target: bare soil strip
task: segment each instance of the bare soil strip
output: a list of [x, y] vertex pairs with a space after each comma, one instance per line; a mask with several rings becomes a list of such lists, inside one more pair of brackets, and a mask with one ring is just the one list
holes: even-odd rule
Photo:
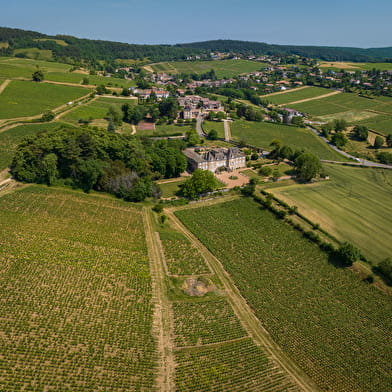
[[265, 330], [260, 321], [255, 315], [239, 291], [231, 277], [226, 271], [221, 263], [177, 218], [174, 214], [172, 209], [165, 209], [166, 212], [178, 230], [183, 233], [208, 261], [208, 265], [221, 281], [223, 285], [234, 311], [244, 327], [256, 344], [263, 348], [273, 361], [279, 365], [304, 392], [320, 392], [319, 388], [310, 377], [301, 370], [282, 350], [272, 339], [267, 331]]
[[159, 245], [157, 242], [157, 234], [153, 232], [151, 211], [144, 207], [143, 214], [143, 218], [149, 259], [152, 282], [152, 294], [155, 305], [153, 327], [153, 332], [156, 336], [158, 347], [158, 372], [156, 382], [156, 390], [160, 392], [171, 392], [175, 390], [174, 376], [175, 366], [175, 360], [173, 350], [171, 312], [170, 303], [166, 294], [165, 277], [165, 273]]
[[4, 81], [0, 86], [0, 94], [1, 94], [11, 81], [11, 80], [8, 79]]
[[285, 90], [267, 94], [265, 95], [261, 95], [261, 97], [266, 97], [270, 96], [279, 95], [291, 92], [297, 91], [311, 87], [309, 86], [302, 86], [304, 87], [300, 87], [292, 89]]
[[296, 104], [316, 100], [339, 94], [342, 92], [340, 91], [333, 91], [333, 92], [319, 96], [308, 98], [296, 101], [284, 103], [279, 105], [280, 106], [286, 105], [291, 104], [289, 105]]
[[224, 124], [225, 141], [230, 141], [231, 139], [231, 135], [230, 122], [227, 120], [223, 120]]

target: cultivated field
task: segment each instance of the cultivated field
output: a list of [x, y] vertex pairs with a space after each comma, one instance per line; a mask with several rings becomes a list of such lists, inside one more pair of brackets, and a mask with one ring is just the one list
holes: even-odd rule
[[384, 115], [378, 115], [367, 119], [356, 122], [356, 124], [363, 125], [382, 133], [385, 135], [392, 134], [392, 116]]
[[66, 86], [24, 81], [13, 80], [0, 95], [0, 118], [5, 119], [38, 115], [46, 110], [50, 110], [74, 100], [87, 94], [88, 90], [80, 87]]
[[305, 99], [315, 98], [334, 92], [334, 90], [327, 89], [318, 87], [306, 87], [308, 88], [303, 88], [296, 91], [295, 89], [289, 92], [285, 91], [281, 93], [272, 95], [270, 96], [266, 96], [265, 99], [274, 104], [278, 105], [287, 104], [291, 102], [294, 102]]
[[[335, 267], [318, 247], [304, 238], [295, 230], [249, 199], [242, 199], [206, 207], [180, 210], [175, 213], [211, 251], [219, 258], [247, 301], [272, 337], [323, 390], [344, 391], [383, 391], [392, 389], [392, 379], [389, 369], [391, 326], [389, 319], [392, 308], [388, 297], [360, 280], [358, 276], [348, 270]], [[193, 353], [193, 357], [210, 365], [227, 367], [225, 361], [227, 354], [221, 353], [220, 361], [216, 362], [211, 356], [211, 351], [215, 353], [215, 347], [204, 354]], [[240, 355], [230, 355], [232, 365], [239, 360]], [[189, 353], [181, 356], [182, 362], [192, 357]]]
[[66, 114], [62, 118], [63, 120], [71, 122], [76, 124], [79, 120], [98, 119], [104, 119], [107, 115], [108, 111], [111, 106], [116, 107], [121, 113], [121, 106], [127, 103], [134, 104], [138, 101], [128, 99], [130, 100], [111, 98], [106, 98], [102, 97], [95, 100], [87, 104], [79, 106], [71, 110]]
[[236, 120], [230, 124], [231, 132], [233, 140], [239, 140], [244, 139], [246, 143], [261, 148], [270, 149], [269, 145], [274, 139], [278, 139], [283, 143], [298, 149], [304, 148], [309, 151], [317, 155], [322, 159], [337, 160], [346, 160], [344, 157], [329, 147], [319, 138], [306, 128], [298, 128], [279, 124], [263, 122], [250, 122], [243, 120]]
[[[243, 327], [227, 298], [227, 293], [222, 287], [218, 277], [211, 272], [198, 246], [184, 234], [176, 230], [172, 223], [156, 226], [160, 236], [156, 236], [162, 258], [164, 278], [168, 297], [167, 303], [170, 308], [170, 314], [172, 343], [166, 342], [168, 350], [172, 350], [175, 367], [173, 372], [174, 384], [171, 390], [192, 392], [211, 391], [231, 392], [236, 391], [273, 392], [288, 391], [299, 391], [284, 371], [266, 355], [265, 351], [255, 344]], [[199, 295], [186, 294], [184, 290], [189, 280], [201, 282], [205, 288], [210, 287], [210, 292]], [[201, 293], [195, 289], [191, 292]]]
[[332, 96], [313, 100], [301, 103], [290, 105], [288, 107], [301, 111], [325, 121], [330, 121], [336, 119], [344, 119], [351, 123], [357, 123], [358, 121], [370, 119], [378, 115], [378, 114], [385, 115], [392, 114], [392, 98], [386, 97], [377, 97], [373, 99], [365, 98], [353, 93], [343, 93]]
[[330, 181], [312, 185], [303, 186], [295, 185], [288, 187], [274, 188], [272, 192], [292, 205], [297, 205], [302, 213], [313, 221], [318, 223], [324, 228], [341, 240], [348, 240], [358, 247], [369, 258], [376, 263], [385, 258], [392, 255], [392, 244], [390, 240], [392, 233], [391, 219], [392, 215], [391, 197], [392, 187], [392, 171], [379, 169], [369, 169], [332, 165], [324, 165], [327, 173], [330, 177]]
[[[33, 135], [41, 131], [55, 129], [63, 125], [62, 123], [54, 122], [55, 123], [37, 124], [21, 125], [0, 133], [0, 171], [10, 166], [13, 157], [16, 149], [18, 145], [24, 138], [28, 136]], [[67, 128], [72, 127], [67, 124]]]
[[243, 60], [218, 60], [214, 61], [196, 61], [174, 62], [168, 62], [152, 64], [149, 65], [155, 72], [172, 74], [183, 73], [193, 73], [200, 74], [214, 69], [218, 78], [222, 78], [226, 77], [229, 78], [244, 73], [248, 73], [260, 70], [265, 64], [258, 62]]
[[31, 186], [0, 198], [0, 260], [1, 312], [0, 329], [2, 333], [0, 377], [2, 389], [8, 392], [24, 390], [121, 391], [153, 391], [157, 357], [155, 341], [152, 335], [153, 307], [151, 293], [151, 280], [141, 211], [130, 204], [110, 198], [36, 186]]
[[24, 54], [27, 58], [41, 60], [50, 60], [54, 57], [53, 56], [52, 50], [47, 50], [39, 49], [35, 47], [31, 47], [33, 48], [27, 48], [15, 49], [13, 52], [14, 55], [19, 54]]
[[340, 71], [341, 69], [346, 70], [354, 70], [352, 71], [361, 70], [369, 70], [376, 69], [384, 71], [387, 70], [392, 70], [392, 64], [390, 63], [361, 63], [339, 62], [323, 62], [320, 64], [320, 68], [323, 68], [336, 70]]

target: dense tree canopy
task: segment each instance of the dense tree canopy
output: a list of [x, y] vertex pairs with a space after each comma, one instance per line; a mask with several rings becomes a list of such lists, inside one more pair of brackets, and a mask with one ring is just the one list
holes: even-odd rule
[[300, 179], [305, 181], [309, 181], [314, 178], [320, 173], [322, 166], [319, 158], [315, 154], [305, 152], [298, 156], [295, 160], [297, 174]]
[[198, 169], [193, 172], [191, 177], [181, 186], [181, 194], [186, 197], [192, 199], [196, 198], [199, 195], [208, 192], [212, 191], [217, 188], [218, 184], [212, 172]]
[[155, 190], [151, 180], [155, 178], [178, 176], [186, 167], [186, 159], [180, 150], [185, 146], [182, 141], [169, 141], [165, 140], [153, 141], [149, 140], [141, 141], [133, 137], [121, 135], [100, 130], [84, 129], [67, 129], [63, 128], [53, 131], [43, 132], [25, 139], [18, 147], [12, 163], [12, 173], [19, 181], [53, 184], [57, 182], [63, 182], [82, 189], [87, 192], [93, 189], [112, 193], [127, 200], [138, 201], [152, 195]]

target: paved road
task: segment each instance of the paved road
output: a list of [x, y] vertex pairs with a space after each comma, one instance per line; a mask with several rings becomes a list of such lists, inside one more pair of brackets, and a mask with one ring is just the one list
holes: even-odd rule
[[207, 136], [206, 135], [202, 128], [202, 123], [204, 119], [203, 115], [201, 114], [199, 114], [197, 118], [196, 126], [196, 130], [199, 136], [203, 137]]
[[[309, 129], [319, 137], [333, 149], [342, 155], [356, 162], [350, 162], [350, 165], [354, 165], [372, 167], [377, 167], [381, 168], [392, 169], [392, 165], [387, 165], [374, 162], [363, 159], [360, 159], [341, 150], [337, 147], [334, 145], [323, 136], [314, 128], [308, 125], [307, 128]], [[322, 162], [342, 164], [346, 163], [347, 164], [349, 162], [345, 162], [326, 160], [322, 160]]]

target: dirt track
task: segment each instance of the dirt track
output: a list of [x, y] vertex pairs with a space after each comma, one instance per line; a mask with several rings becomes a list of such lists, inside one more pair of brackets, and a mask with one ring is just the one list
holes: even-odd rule
[[333, 92], [319, 96], [308, 98], [296, 101], [281, 104], [278, 106], [288, 105], [288, 104], [292, 105], [293, 104], [297, 104], [310, 101], [326, 98], [330, 96], [336, 95], [342, 93], [339, 91], [333, 91]]

